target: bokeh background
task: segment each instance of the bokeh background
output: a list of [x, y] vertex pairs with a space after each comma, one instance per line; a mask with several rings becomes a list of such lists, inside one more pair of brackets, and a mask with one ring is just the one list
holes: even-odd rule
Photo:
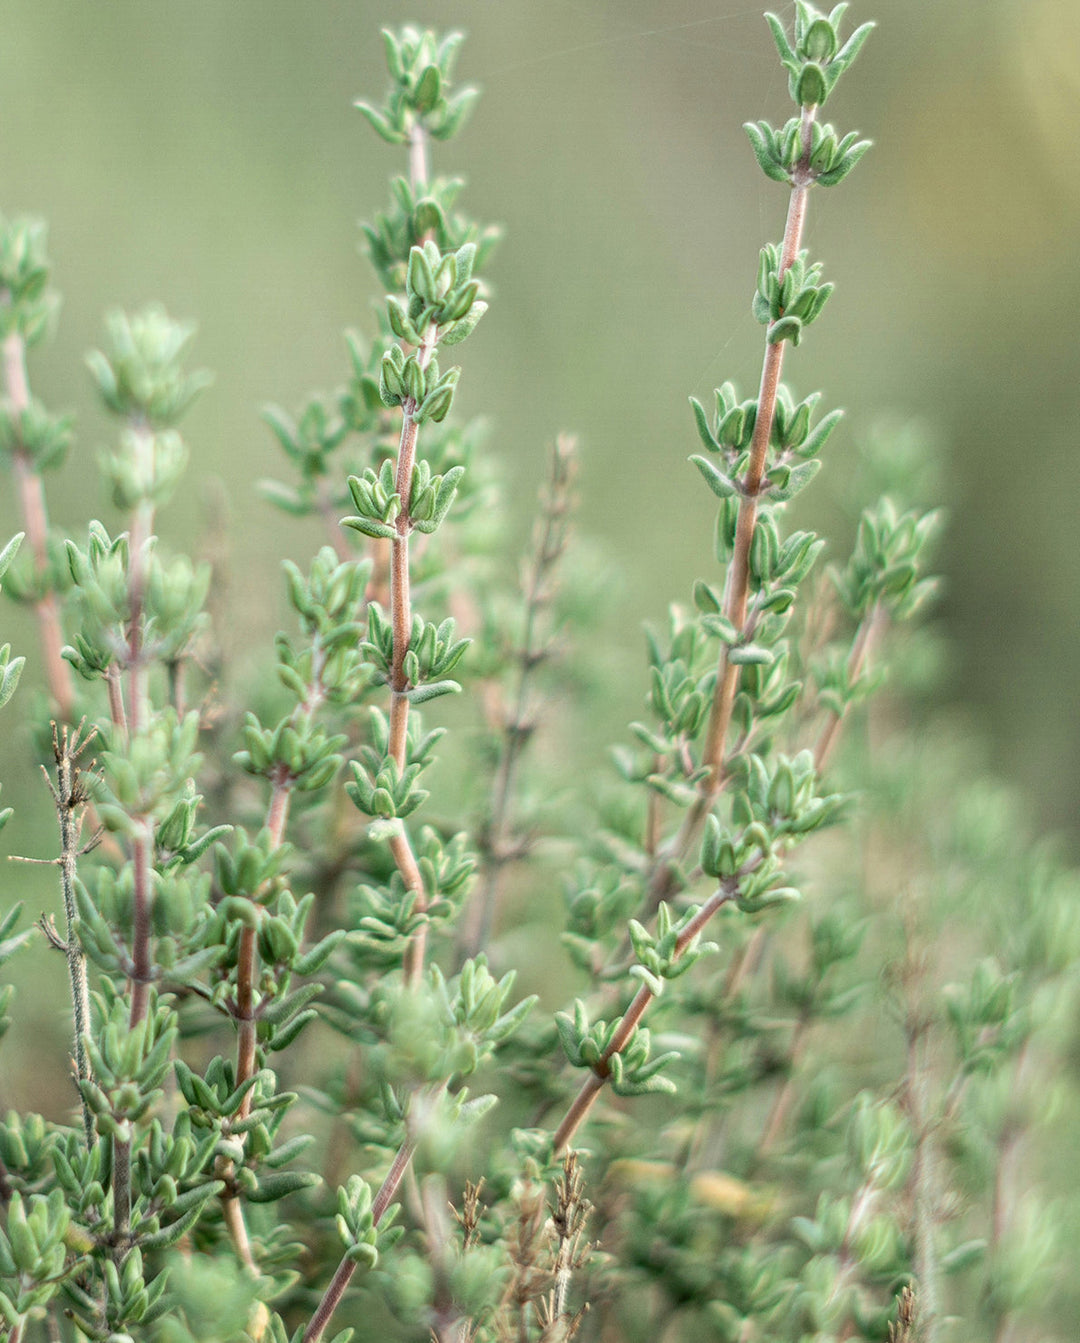
[[[781, 233], [785, 192], [762, 178], [739, 126], [746, 119], [787, 117], [787, 94], [759, 8], [695, 0], [378, 0], [6, 1], [0, 45], [0, 209], [47, 216], [62, 310], [57, 338], [32, 356], [34, 390], [48, 405], [76, 411], [79, 437], [66, 470], [48, 481], [54, 522], [82, 533], [89, 515], [112, 519], [96, 478], [95, 455], [112, 430], [94, 404], [82, 354], [100, 340], [102, 312], [156, 300], [200, 324], [195, 356], [217, 379], [186, 422], [193, 457], [187, 492], [161, 520], [170, 540], [196, 545], [208, 512], [226, 500], [232, 525], [228, 636], [238, 660], [265, 645], [279, 618], [277, 559], [310, 555], [315, 536], [258, 500], [253, 482], [278, 470], [277, 450], [257, 411], [268, 400], [294, 407], [313, 387], [334, 388], [346, 375], [342, 328], [369, 325], [376, 281], [358, 250], [356, 221], [381, 207], [401, 156], [376, 138], [350, 103], [385, 87], [380, 26], [410, 20], [469, 32], [458, 73], [485, 91], [467, 134], [436, 152], [435, 169], [465, 174], [470, 212], [506, 223], [507, 238], [492, 269], [497, 301], [463, 354], [462, 412], [490, 415], [514, 516], [524, 525], [541, 475], [543, 447], [560, 428], [576, 430], [583, 446], [581, 530], [598, 539], [620, 581], [619, 631], [629, 658], [592, 729], [608, 740], [641, 703], [640, 620], [658, 616], [708, 561], [709, 499], [686, 460], [696, 442], [685, 399], [731, 377], [750, 395], [759, 376], [761, 335], [749, 307], [759, 245]], [[881, 412], [921, 419], [940, 446], [950, 525], [940, 562], [947, 582], [939, 620], [952, 645], [946, 694], [985, 730], [994, 768], [1026, 791], [1039, 830], [1061, 829], [1075, 851], [1080, 780], [1080, 546], [1080, 368], [1075, 321], [1080, 307], [1080, 6], [1063, 0], [858, 0], [853, 19], [877, 18], [881, 26], [827, 111], [836, 124], [872, 135], [877, 146], [841, 190], [813, 197], [808, 243], [839, 287], [824, 319], [787, 364], [793, 385], [849, 407], [807, 515], [845, 531], [841, 500], [862, 436]], [[16, 715], [7, 713], [0, 773], [20, 815], [2, 838], [7, 851], [50, 853], [54, 842], [44, 792], [16, 762], [25, 754]], [[6, 607], [3, 637], [32, 654], [32, 624]], [[0, 537], [17, 529], [8, 484], [0, 481]], [[32, 1067], [1, 1098], [34, 1104]]]

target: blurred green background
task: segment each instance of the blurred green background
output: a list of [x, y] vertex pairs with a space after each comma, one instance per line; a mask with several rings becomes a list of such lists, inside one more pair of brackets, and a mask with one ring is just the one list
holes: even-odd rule
[[[385, 87], [380, 26], [410, 20], [469, 32], [458, 73], [485, 91], [464, 138], [436, 149], [434, 168], [467, 175], [469, 211], [508, 226], [493, 272], [497, 301], [463, 355], [462, 412], [490, 415], [515, 519], [528, 518], [547, 441], [562, 427], [579, 433], [583, 451], [581, 530], [600, 539], [621, 578], [624, 644], [635, 653], [594, 727], [602, 741], [640, 705], [640, 620], [658, 616], [708, 564], [711, 502], [685, 459], [697, 444], [685, 399], [731, 377], [751, 395], [760, 369], [761, 334], [749, 311], [759, 245], [781, 233], [785, 192], [761, 177], [739, 125], [746, 119], [787, 117], [786, 91], [759, 8], [686, 0], [454, 0], [450, 3], [350, 0], [7, 1], [0, 53], [0, 209], [47, 216], [63, 309], [57, 339], [34, 353], [30, 372], [37, 396], [78, 413], [78, 441], [66, 471], [48, 481], [54, 522], [82, 532], [90, 515], [113, 519], [98, 486], [94, 456], [111, 431], [93, 402], [81, 356], [100, 339], [102, 312], [155, 299], [200, 324], [195, 359], [217, 378], [186, 423], [193, 457], [187, 492], [161, 520], [169, 539], [195, 545], [214, 495], [226, 497], [232, 518], [229, 639], [238, 659], [265, 646], [279, 616], [277, 558], [310, 555], [316, 537], [258, 500], [252, 482], [281, 465], [257, 409], [271, 399], [291, 408], [310, 390], [344, 380], [343, 327], [369, 325], [375, 282], [357, 247], [356, 221], [381, 207], [401, 155], [377, 139], [350, 103]], [[940, 441], [951, 522], [941, 560], [948, 583], [940, 617], [955, 646], [947, 692], [986, 728], [997, 770], [1028, 789], [1039, 828], [1066, 828], [1075, 848], [1080, 746], [1074, 667], [1080, 653], [1080, 559], [1074, 515], [1080, 492], [1080, 374], [1073, 314], [1080, 309], [1080, 177], [1080, 8], [1069, 0], [858, 0], [852, 18], [878, 18], [880, 27], [828, 110], [830, 120], [873, 136], [878, 145], [840, 192], [814, 195], [807, 243], [839, 286], [825, 318], [786, 366], [797, 391], [820, 387], [851, 416], [832, 444], [808, 514], [845, 536], [850, 526], [838, 502], [861, 436], [881, 411], [922, 418]], [[15, 762], [26, 750], [9, 712], [0, 770], [19, 815], [3, 837], [7, 851], [50, 853], [53, 843], [44, 793]], [[7, 607], [3, 634], [34, 659], [33, 626]], [[0, 536], [16, 530], [15, 507], [3, 482]]]

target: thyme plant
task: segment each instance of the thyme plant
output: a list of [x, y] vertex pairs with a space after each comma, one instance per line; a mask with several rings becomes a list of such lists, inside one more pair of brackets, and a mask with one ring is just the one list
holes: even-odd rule
[[[751, 309], [764, 334], [760, 387], [745, 397], [727, 382], [686, 418], [693, 466], [717, 503], [711, 557], [664, 630], [648, 632], [646, 714], [614, 752], [615, 774], [583, 834], [536, 800], [568, 784], [531, 752], [545, 698], [563, 693], [575, 626], [574, 441], [557, 438], [516, 589], [490, 543], [492, 499], [480, 427], [454, 418], [459, 353], [492, 299], [486, 275], [499, 233], [462, 212], [460, 180], [434, 174], [433, 155], [460, 132], [478, 94], [453, 82], [461, 35], [384, 31], [390, 91], [359, 111], [400, 157], [388, 208], [362, 231], [385, 297], [368, 338], [349, 332], [340, 389], [264, 416], [284, 457], [282, 478], [261, 482], [268, 504], [308, 520], [323, 542], [307, 565], [282, 565], [294, 628], [278, 635], [254, 684], [221, 662], [207, 601], [215, 573], [158, 534], [189, 457], [180, 426], [208, 376], [189, 367], [193, 330], [157, 308], [111, 316], [88, 370], [117, 430], [100, 470], [123, 526], [61, 537], [48, 528], [45, 481], [72, 442], [72, 422], [33, 397], [26, 355], [49, 331], [54, 305], [42, 224], [0, 222], [1, 451], [10, 466], [22, 530], [0, 553], [4, 589], [36, 614], [43, 692], [20, 691], [57, 811], [57, 903], [35, 930], [66, 958], [71, 1001], [71, 1103], [67, 1114], [0, 1119], [0, 1317], [9, 1340], [314, 1343], [321, 1339], [810, 1341], [1048, 1338], [1042, 1306], [1059, 1252], [1045, 1199], [1025, 1190], [1038, 1152], [1038, 1105], [1075, 1005], [1076, 881], [1051, 855], [1018, 854], [1012, 801], [972, 779], [968, 746], [907, 731], [905, 691], [926, 669], [927, 637], [908, 632], [935, 589], [926, 564], [941, 519], [918, 494], [921, 446], [906, 432], [869, 442], [860, 479], [882, 494], [862, 510], [848, 558], [790, 520], [791, 504], [816, 476], [842, 414], [781, 380], [787, 363], [829, 303], [834, 285], [802, 244], [808, 208], [855, 169], [870, 143], [823, 120], [823, 110], [872, 30], [798, 0], [792, 27], [767, 14], [795, 110], [786, 124], [745, 127], [761, 171], [788, 194], [782, 237], [762, 247]], [[570, 1004], [520, 995], [507, 949], [522, 891], [563, 890], [566, 916], [542, 954], [566, 954], [580, 988]], [[465, 690], [481, 752], [432, 768], [443, 732], [435, 702]], [[0, 964], [35, 937], [16, 903], [0, 924]], [[26, 659], [0, 648], [0, 708], [14, 695]], [[0, 988], [0, 1032], [7, 1028], [13, 988]]]

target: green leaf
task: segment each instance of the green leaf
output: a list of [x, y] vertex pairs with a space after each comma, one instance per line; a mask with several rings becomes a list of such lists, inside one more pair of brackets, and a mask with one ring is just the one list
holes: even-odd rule
[[429, 683], [414, 687], [405, 692], [406, 698], [415, 706], [448, 694], [456, 694], [461, 692], [461, 687], [459, 683], [453, 680], [448, 679]]
[[423, 114], [432, 111], [438, 102], [442, 91], [442, 82], [440, 73], [436, 65], [429, 65], [424, 71], [413, 95], [413, 103], [417, 110]]
[[697, 467], [714, 495], [719, 498], [729, 498], [739, 493], [737, 484], [707, 459], [699, 455], [695, 454], [688, 459]]
[[383, 114], [367, 103], [361, 100], [356, 100], [354, 105], [365, 117], [380, 136], [390, 144], [403, 144], [406, 138], [404, 133], [396, 129]]
[[743, 127], [750, 141], [753, 152], [758, 163], [765, 175], [772, 180], [786, 183], [790, 183], [790, 174], [782, 162], [776, 157], [771, 128], [765, 123], [746, 122]]
[[372, 518], [353, 516], [341, 520], [341, 525], [358, 531], [368, 536], [380, 539], [393, 540], [397, 535], [396, 529], [388, 524]]
[[19, 532], [6, 544], [0, 554], [0, 578], [1, 580], [14, 558], [25, 535], [25, 532]]

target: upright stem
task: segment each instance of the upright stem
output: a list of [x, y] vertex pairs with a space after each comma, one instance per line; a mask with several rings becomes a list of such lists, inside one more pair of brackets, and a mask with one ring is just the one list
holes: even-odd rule
[[[345, 1255], [341, 1261], [303, 1336], [302, 1343], [319, 1343], [333, 1315], [344, 1296], [355, 1270], [356, 1264]], [[389, 1207], [411, 1161], [416, 1145], [416, 1138], [410, 1134], [401, 1145], [385, 1178], [372, 1204], [373, 1224], [377, 1226]]]
[[[148, 500], [142, 500], [135, 506], [129, 530], [128, 590], [129, 594], [127, 731], [129, 741], [133, 741], [146, 725], [149, 713], [147, 685], [148, 673], [142, 643], [148, 555], [154, 520], [154, 507]], [[151, 971], [150, 949], [152, 885], [152, 819], [143, 817], [132, 838], [133, 887], [133, 978], [130, 1023], [133, 1027], [145, 1017], [148, 1008]], [[147, 460], [153, 453], [153, 432], [145, 423], [133, 424], [133, 438], [139, 461], [135, 464], [140, 478], [150, 477]]]
[[[90, 1007], [85, 957], [78, 934], [78, 912], [75, 894], [76, 866], [79, 849], [83, 813], [87, 799], [77, 764], [78, 757], [92, 738], [94, 730], [80, 742], [78, 732], [70, 739], [66, 724], [60, 731], [53, 723], [53, 746], [58, 783], [54, 791], [61, 838], [61, 853], [58, 861], [61, 877], [61, 889], [65, 913], [65, 948], [73, 1006], [74, 1036], [74, 1055], [77, 1077], [81, 1082], [91, 1076], [84, 1038], [90, 1031]], [[88, 1104], [80, 1092], [84, 1133], [88, 1148], [94, 1143], [94, 1123]]]
[[[396, 534], [391, 543], [390, 570], [390, 600], [393, 647], [392, 655], [389, 754], [403, 772], [407, 756], [407, 736], [410, 704], [405, 692], [410, 688], [403, 666], [409, 647], [412, 623], [409, 542], [412, 525], [410, 510], [412, 476], [415, 463], [418, 426], [414, 418], [417, 406], [412, 397], [403, 402], [403, 415], [395, 474], [395, 489], [402, 503], [395, 522]], [[428, 904], [420, 870], [404, 825], [390, 840], [390, 850], [407, 889], [412, 892], [417, 912], [424, 913]], [[415, 191], [428, 182], [427, 133], [420, 121], [413, 121], [408, 132], [410, 186]], [[422, 975], [426, 949], [426, 926], [422, 925], [411, 940], [404, 957], [405, 982], [414, 986]], [[426, 368], [434, 352], [434, 328], [430, 328], [417, 356], [421, 368]]]
[[[257, 1052], [257, 1026], [254, 998], [257, 969], [257, 929], [245, 924], [241, 931], [238, 950], [236, 1007], [237, 1035], [236, 1087], [246, 1083], [254, 1075]], [[217, 1173], [228, 1185], [221, 1196], [224, 1220], [238, 1257], [250, 1275], [258, 1277], [258, 1269], [251, 1246], [240, 1200], [230, 1187], [234, 1169], [232, 1161], [220, 1161]], [[269, 832], [271, 851], [279, 848], [283, 840], [292, 792], [292, 782], [288, 775], [282, 774], [274, 782], [266, 819], [266, 827]], [[238, 1121], [246, 1119], [250, 1113], [253, 1101], [252, 1090], [248, 1089], [234, 1118]]]
[[486, 947], [491, 934], [498, 903], [500, 879], [507, 861], [514, 855], [510, 848], [512, 804], [517, 770], [532, 729], [528, 717], [531, 678], [536, 668], [543, 660], [546, 652], [536, 639], [539, 616], [549, 599], [551, 574], [565, 550], [576, 449], [574, 439], [560, 434], [551, 453], [549, 477], [534, 537], [533, 551], [525, 580], [523, 633], [518, 659], [518, 678], [512, 706], [502, 725], [502, 747], [493, 783], [490, 815], [484, 844], [485, 856], [479, 888], [469, 911], [469, 925], [463, 943], [466, 956], [474, 956]]
[[783, 1128], [795, 1097], [794, 1073], [802, 1056], [810, 1023], [810, 1011], [804, 1008], [800, 1013], [795, 1025], [788, 1055], [788, 1074], [775, 1096], [764, 1125], [761, 1136], [753, 1157], [754, 1168], [766, 1157]]
[[[418, 429], [414, 416], [418, 407], [411, 397], [403, 403], [403, 416], [396, 469], [395, 488], [402, 506], [395, 522], [396, 534], [391, 543], [391, 622], [393, 639], [389, 754], [403, 773], [407, 762], [407, 736], [410, 706], [407, 694], [409, 683], [404, 666], [410, 643], [412, 618], [409, 545], [411, 530], [410, 499]], [[423, 913], [427, 907], [427, 897], [418, 865], [404, 825], [390, 840], [390, 849], [405, 885], [413, 893], [416, 911]], [[423, 972], [426, 944], [426, 925], [422, 924], [411, 940], [405, 955], [404, 970], [406, 982], [415, 986]], [[430, 327], [417, 356], [420, 367], [425, 369], [435, 351], [434, 329]]]
[[[746, 624], [750, 581], [750, 550], [757, 519], [759, 491], [764, 477], [787, 341], [766, 344], [749, 462], [743, 480], [732, 561], [728, 569], [725, 614], [740, 633]], [[702, 790], [706, 810], [719, 791], [723, 777], [724, 749], [738, 683], [739, 669], [730, 659], [730, 648], [725, 643], [720, 656], [717, 687], [707, 730], [702, 763], [709, 771]], [[777, 277], [781, 280], [800, 251], [811, 179], [805, 171], [799, 173], [791, 192]], [[809, 156], [811, 129], [816, 109], [802, 108], [801, 129], [805, 157]]]
[[[653, 991], [643, 983], [635, 996], [598, 1064], [594, 1067], [569, 1108], [554, 1137], [554, 1154], [558, 1155], [567, 1148], [576, 1131], [587, 1115], [610, 1075], [610, 1059], [626, 1047], [654, 997]], [[737, 888], [726, 884], [716, 891], [689, 922], [680, 934], [676, 944], [674, 959], [679, 958], [699, 934], [717, 910], [736, 897]]]
[[[741, 635], [746, 625], [750, 586], [750, 552], [758, 515], [758, 498], [765, 473], [787, 341], [766, 344], [748, 466], [740, 484], [740, 500], [732, 558], [727, 571], [724, 598], [724, 615]], [[730, 648], [725, 643], [720, 654], [716, 687], [707, 726], [701, 763], [706, 771], [696, 801], [689, 809], [672, 849], [655, 868], [650, 892], [654, 903], [670, 894], [674, 878], [674, 869], [689, 854], [724, 783], [725, 747], [739, 682], [739, 666], [730, 660]], [[802, 108], [801, 133], [805, 157], [794, 173], [777, 277], [781, 279], [798, 254], [801, 246], [809, 191], [813, 181], [808, 168], [811, 131], [817, 108]]]
[[423, 123], [417, 120], [412, 122], [408, 139], [410, 184], [414, 190], [427, 184], [429, 175], [428, 152], [428, 135]]
[[[70, 666], [61, 656], [64, 643], [56, 594], [50, 591], [41, 595], [34, 604], [49, 692], [60, 719], [71, 722], [74, 700]], [[13, 471], [23, 526], [28, 538], [36, 572], [40, 576], [46, 572], [48, 565], [47, 537], [48, 519], [43, 483], [30, 455], [20, 445], [13, 454]], [[25, 358], [25, 342], [17, 329], [4, 339], [2, 350], [5, 392], [12, 409], [18, 417], [31, 405]]]
[[118, 1244], [123, 1244], [130, 1232], [131, 1187], [130, 1178], [130, 1142], [117, 1139], [113, 1146], [113, 1197], [114, 1201], [113, 1218], [115, 1236]]
[[[848, 685], [853, 685], [862, 674], [884, 626], [886, 615], [876, 602], [859, 624], [848, 659], [846, 673]], [[816, 769], [821, 773], [830, 758], [835, 747], [845, 716], [843, 711], [831, 710], [816, 746], [814, 756]]]

